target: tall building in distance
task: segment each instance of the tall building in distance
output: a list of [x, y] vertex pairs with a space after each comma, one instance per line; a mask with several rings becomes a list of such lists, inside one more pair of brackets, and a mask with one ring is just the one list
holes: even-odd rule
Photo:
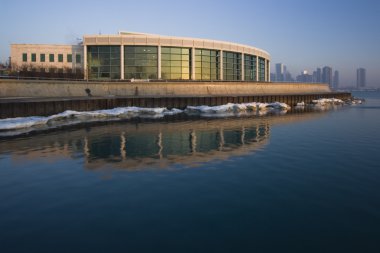
[[323, 66], [322, 73], [322, 81], [323, 83], [327, 83], [332, 89], [333, 87], [333, 83], [332, 68], [327, 66], [325, 66], [324, 68]]
[[280, 63], [278, 63], [275, 65], [276, 71], [276, 80], [277, 82], [281, 82], [284, 81], [284, 68], [285, 68], [284, 64]]
[[317, 83], [321, 83], [322, 81], [322, 73], [321, 68], [317, 68], [314, 72], [313, 70], [312, 78], [312, 82]]
[[362, 68], [358, 68], [360, 69], [357, 69], [357, 87], [358, 89], [365, 88], [366, 84], [366, 69]]
[[339, 85], [339, 71], [336, 70], [334, 73], [333, 80], [333, 87], [334, 89], [338, 89]]

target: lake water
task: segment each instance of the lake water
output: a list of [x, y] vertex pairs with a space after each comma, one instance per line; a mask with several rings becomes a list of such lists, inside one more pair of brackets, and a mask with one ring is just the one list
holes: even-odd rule
[[326, 111], [303, 112], [294, 110], [283, 115], [208, 118], [176, 115], [158, 119], [139, 119], [107, 122], [85, 123], [23, 134], [15, 137], [0, 137], [0, 252], [306, 252], [380, 252], [380, 92], [353, 94], [366, 99], [365, 104], [339, 107]]

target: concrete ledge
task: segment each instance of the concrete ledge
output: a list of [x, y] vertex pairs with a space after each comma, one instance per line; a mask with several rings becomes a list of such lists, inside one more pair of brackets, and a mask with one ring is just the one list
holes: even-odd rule
[[270, 83], [248, 82], [104, 82], [66, 81], [60, 81], [22, 80], [0, 79], [0, 97], [83, 97], [89, 97], [87, 95], [104, 97], [111, 96], [123, 97], [134, 96], [157, 97], [204, 96], [228, 96], [267, 95], [306, 94], [327, 93], [331, 91], [328, 85], [324, 84], [288, 83]]

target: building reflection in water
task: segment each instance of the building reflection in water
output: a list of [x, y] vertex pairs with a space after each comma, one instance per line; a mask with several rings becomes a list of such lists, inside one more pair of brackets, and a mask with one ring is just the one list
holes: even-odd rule
[[231, 157], [251, 154], [258, 150], [263, 149], [269, 140], [270, 129], [271, 125], [295, 122], [316, 117], [322, 114], [309, 113], [305, 114], [291, 114], [282, 116], [217, 119], [177, 120], [163, 120], [152, 122], [112, 122], [97, 124], [91, 124], [79, 127], [70, 127], [36, 134], [26, 137], [0, 140], [0, 154], [11, 154], [13, 161], [23, 161], [43, 158], [52, 161], [63, 158], [78, 159], [84, 159], [84, 168], [89, 169], [113, 168], [134, 170], [148, 168], [167, 168], [176, 164], [188, 166], [194, 166], [214, 160], [223, 160]]

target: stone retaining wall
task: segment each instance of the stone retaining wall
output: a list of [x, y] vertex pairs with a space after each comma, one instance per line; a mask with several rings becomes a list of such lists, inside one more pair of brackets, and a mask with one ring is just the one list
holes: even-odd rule
[[104, 97], [107, 96], [153, 96], [170, 97], [193, 96], [199, 96], [260, 95], [313, 94], [331, 92], [330, 88], [325, 84], [287, 83], [267, 83], [245, 82], [96, 82], [74, 81], [51, 81], [29, 80], [12, 80], [4, 79], [0, 81], [0, 97], [87, 97], [87, 95]]

